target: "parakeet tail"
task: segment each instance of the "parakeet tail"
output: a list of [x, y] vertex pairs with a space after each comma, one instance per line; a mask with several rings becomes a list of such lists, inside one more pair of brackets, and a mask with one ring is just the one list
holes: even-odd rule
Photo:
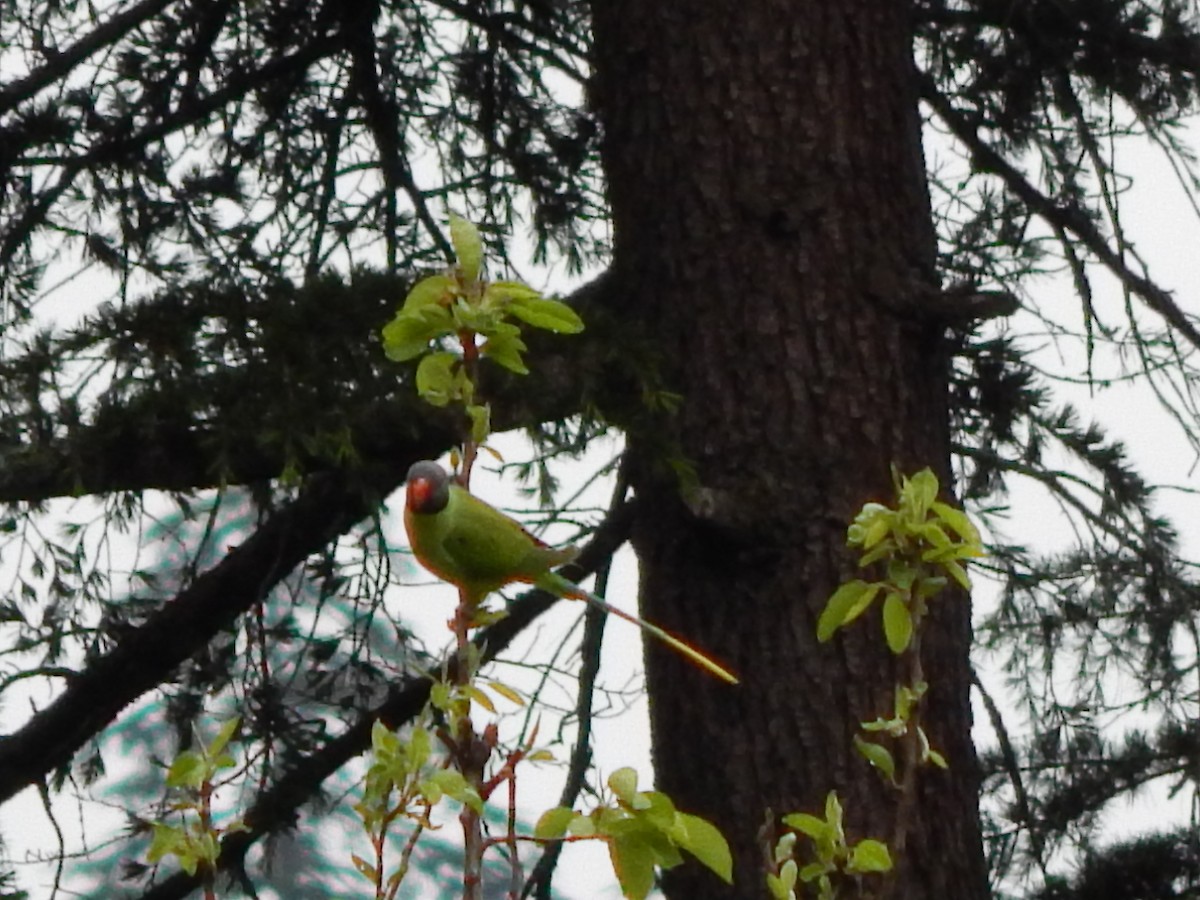
[[536, 581], [536, 586], [564, 598], [583, 600], [604, 611], [633, 624], [717, 677], [731, 684], [740, 683], [735, 675], [699, 650], [654, 624], [612, 606], [596, 595], [589, 592], [554, 572], [548, 572]]

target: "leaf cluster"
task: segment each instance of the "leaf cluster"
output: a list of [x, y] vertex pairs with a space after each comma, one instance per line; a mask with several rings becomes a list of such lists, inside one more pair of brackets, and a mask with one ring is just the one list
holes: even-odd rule
[[909, 478], [896, 476], [898, 503], [894, 509], [875, 502], [866, 504], [847, 530], [847, 544], [864, 550], [858, 565], [863, 568], [880, 561], [886, 561], [886, 576], [880, 581], [869, 582], [857, 579], [844, 583], [831, 596], [819, 620], [817, 632], [819, 641], [828, 641], [839, 628], [851, 623], [869, 609], [879, 594], [884, 594], [883, 627], [891, 652], [904, 653], [912, 639], [914, 610], [922, 612], [926, 601], [946, 588], [948, 576], [966, 591], [971, 587], [962, 562], [984, 555], [979, 533], [964, 512], [937, 499], [938, 480], [928, 468]]
[[[155, 280], [236, 272], [248, 280], [314, 275], [331, 264], [386, 257], [391, 271], [428, 264], [445, 255], [429, 207], [454, 194], [504, 226], [529, 210], [540, 250], [566, 252], [578, 265], [595, 259], [598, 245], [581, 224], [601, 211], [595, 124], [591, 113], [554, 86], [558, 77], [582, 85], [586, 50], [574, 35], [584, 13], [568, 4], [528, 15], [496, 16], [407, 4], [381, 4], [369, 16], [355, 7], [297, 2], [140, 4], [114, 8], [11, 0], [0, 20], [6, 79], [0, 85], [0, 293], [7, 312], [28, 317], [44, 266], [66, 244], [85, 249], [89, 260], [124, 281], [139, 272]], [[433, 183], [417, 187], [408, 152], [435, 152], [439, 171]]]
[[597, 839], [605, 841], [624, 896], [633, 900], [643, 900], [654, 887], [656, 868], [670, 869], [683, 863], [682, 850], [687, 852], [728, 883], [732, 883], [732, 859], [727, 842], [714, 826], [702, 818], [677, 810], [669, 797], [658, 791], [637, 791], [637, 773], [629, 767], [612, 772], [607, 781], [613, 800], [585, 814], [566, 807], [556, 807], [542, 814], [533, 833], [541, 840], [569, 839]]
[[[772, 856], [776, 871], [767, 873], [767, 885], [773, 900], [797, 900], [797, 883], [814, 885], [820, 900], [832, 900], [837, 896], [834, 875], [857, 876], [889, 873], [894, 866], [886, 843], [868, 837], [849, 844], [844, 827], [844, 811], [835, 790], [826, 795], [824, 819], [805, 813], [786, 814], [781, 821], [788, 829], [775, 844]], [[812, 861], [800, 867], [796, 860], [797, 838], [802, 835], [811, 843]]]
[[[564, 303], [542, 297], [540, 292], [516, 281], [489, 282], [482, 278], [483, 248], [478, 229], [464, 217], [450, 216], [451, 239], [457, 264], [447, 273], [425, 277], [410, 289], [401, 308], [382, 331], [383, 347], [387, 357], [400, 363], [420, 357], [414, 380], [419, 397], [432, 406], [462, 405], [469, 421], [471, 445], [482, 446], [491, 432], [491, 405], [476, 401], [479, 375], [475, 361], [481, 356], [518, 375], [529, 374], [523, 356], [527, 348], [515, 319], [529, 326], [560, 334], [577, 334], [584, 326], [577, 313]], [[458, 351], [441, 348], [444, 339], [452, 336], [457, 341]], [[482, 348], [476, 343], [483, 337]]]
[[375, 831], [384, 821], [399, 814], [411, 815], [412, 804], [420, 804], [426, 809], [421, 819], [426, 819], [428, 810], [447, 797], [482, 813], [484, 801], [457, 770], [433, 766], [432, 759], [432, 739], [428, 730], [414, 727], [406, 741], [378, 722], [372, 732], [372, 761], [366, 777], [363, 799], [355, 806], [368, 830]]
[[227, 720], [209, 744], [201, 743], [199, 749], [182, 751], [171, 763], [166, 778], [167, 786], [180, 792], [183, 798], [172, 805], [172, 810], [183, 814], [185, 821], [180, 826], [161, 821], [152, 823], [153, 837], [146, 857], [153, 864], [168, 856], [176, 856], [182, 869], [190, 875], [203, 868], [210, 876], [215, 870], [220, 851], [220, 836], [246, 830], [246, 825], [236, 820], [220, 828], [214, 825], [210, 803], [216, 777], [222, 771], [236, 766], [236, 760], [225, 749], [241, 724], [240, 717]]

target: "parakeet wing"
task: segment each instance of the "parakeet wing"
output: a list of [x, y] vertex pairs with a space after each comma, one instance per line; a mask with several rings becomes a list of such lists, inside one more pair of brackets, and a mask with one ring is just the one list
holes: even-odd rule
[[456, 486], [452, 489], [448, 508], [436, 518], [444, 520], [445, 526], [441, 529], [441, 549], [463, 580], [482, 594], [514, 581], [532, 582], [549, 569], [570, 560], [575, 554], [574, 549], [558, 550], [547, 546], [530, 534], [516, 521]]

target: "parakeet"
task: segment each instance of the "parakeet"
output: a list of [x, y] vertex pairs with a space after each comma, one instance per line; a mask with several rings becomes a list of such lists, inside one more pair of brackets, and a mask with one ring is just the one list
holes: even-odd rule
[[463, 591], [467, 604], [478, 604], [491, 592], [513, 582], [527, 583], [560, 597], [585, 600], [601, 609], [633, 623], [714, 674], [732, 684], [738, 681], [731, 673], [690, 646], [656, 626], [613, 607], [551, 570], [572, 560], [576, 554], [575, 548], [557, 549], [547, 546], [523, 528], [519, 523], [452, 482], [447, 472], [435, 461], [415, 462], [408, 471], [404, 522], [413, 553], [425, 568]]

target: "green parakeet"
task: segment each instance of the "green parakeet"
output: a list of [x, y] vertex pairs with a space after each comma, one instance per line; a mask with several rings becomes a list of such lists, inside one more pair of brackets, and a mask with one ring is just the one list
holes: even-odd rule
[[575, 548], [557, 549], [548, 546], [526, 531], [518, 522], [453, 483], [447, 472], [435, 461], [421, 461], [409, 467], [404, 523], [415, 558], [429, 571], [460, 589], [467, 604], [478, 604], [490, 593], [509, 583], [527, 583], [560, 597], [583, 600], [633, 623], [714, 674], [732, 684], [738, 681], [731, 673], [695, 649], [655, 625], [617, 609], [551, 570], [575, 558]]

